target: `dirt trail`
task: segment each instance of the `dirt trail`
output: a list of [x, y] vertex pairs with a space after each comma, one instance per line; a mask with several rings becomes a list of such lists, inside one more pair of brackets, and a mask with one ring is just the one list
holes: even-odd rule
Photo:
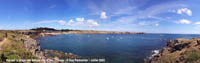
[[2, 46], [7, 40], [7, 38], [4, 38], [3, 41], [0, 41], [0, 51]]

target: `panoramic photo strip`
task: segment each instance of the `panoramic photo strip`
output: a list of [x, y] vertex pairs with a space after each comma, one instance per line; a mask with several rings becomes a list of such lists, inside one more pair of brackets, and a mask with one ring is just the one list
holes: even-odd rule
[[0, 63], [200, 63], [200, 0], [0, 0]]

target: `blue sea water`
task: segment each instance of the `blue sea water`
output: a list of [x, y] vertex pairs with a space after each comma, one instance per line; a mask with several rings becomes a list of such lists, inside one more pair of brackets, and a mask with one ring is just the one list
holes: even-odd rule
[[[51, 36], [41, 37], [39, 40], [40, 44], [42, 49], [48, 49], [62, 51], [67, 53], [71, 53], [76, 54], [83, 57], [96, 58], [104, 58], [106, 59], [106, 63], [143, 63], [145, 58], [149, 57], [153, 49], [154, 50], [160, 49], [164, 46], [165, 46], [168, 40], [171, 40], [179, 38], [191, 39], [195, 37], [200, 37], [200, 35], [190, 34], [59, 34], [61, 35]], [[162, 40], [164, 38], [167, 40]]]

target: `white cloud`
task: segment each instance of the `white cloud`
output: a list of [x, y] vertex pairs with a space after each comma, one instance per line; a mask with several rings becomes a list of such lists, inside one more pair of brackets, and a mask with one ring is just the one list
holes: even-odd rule
[[175, 23], [180, 24], [190, 24], [192, 22], [186, 19], [182, 19], [178, 21]]
[[190, 16], [192, 16], [192, 11], [190, 9], [186, 8], [180, 8], [182, 9], [178, 9], [177, 12], [179, 14], [186, 14]]
[[[143, 19], [150, 18], [157, 20], [152, 22], [161, 21], [170, 21], [166, 18], [159, 17], [155, 16], [160, 14], [170, 12], [167, 10], [172, 9], [177, 9], [181, 7], [186, 7], [186, 6], [182, 4], [172, 3], [165, 3], [167, 4], [162, 4], [153, 6], [148, 8], [144, 10], [140, 10], [136, 8], [137, 9], [133, 9], [131, 10], [135, 12], [131, 13], [131, 15], [123, 16], [119, 16], [119, 18], [118, 18], [113, 22], [116, 23], [118, 25], [123, 25], [121, 26], [125, 25], [132, 24], [134, 23], [135, 25], [135, 22], [139, 21], [139, 19]], [[109, 23], [110, 25], [114, 23]]]
[[75, 23], [71, 18], [67, 24], [69, 25], [73, 25], [71, 24]]
[[94, 20], [93, 19], [89, 19], [85, 21], [85, 19], [83, 18], [76, 18], [75, 20], [71, 19], [69, 21], [61, 20], [45, 20], [34, 23], [33, 24], [33, 25], [38, 24], [51, 24], [55, 23], [53, 24], [57, 23], [63, 26], [70, 26], [83, 27], [96, 27], [100, 25]]
[[75, 21], [71, 19], [67, 22], [67, 21], [62, 20], [58, 21], [59, 24], [63, 26], [75, 26], [88, 27], [96, 27], [100, 25], [94, 20], [90, 19], [86, 20], [88, 21], [86, 23], [84, 18], [76, 18]]
[[155, 26], [159, 26], [158, 22], [157, 24], [156, 22]]
[[76, 23], [73, 24], [76, 25], [84, 25], [84, 20], [86, 19], [82, 18], [76, 18]]
[[84, 18], [76, 18], [76, 21], [80, 22], [84, 22]]
[[[92, 2], [92, 5], [89, 5], [95, 14], [95, 15], [99, 15], [102, 11], [102, 10], [106, 10], [107, 14], [109, 13], [108, 19], [109, 18], [116, 18], [105, 23], [104, 23], [100, 25], [105, 27], [104, 28], [114, 29], [115, 28], [119, 30], [117, 31], [122, 31], [118, 28], [122, 28], [123, 30], [128, 29], [126, 30], [131, 30], [138, 31], [142, 29], [143, 28], [137, 27], [138, 26], [138, 22], [142, 20], [139, 19], [147, 19], [145, 18], [149, 19], [148, 16], [156, 16], [154, 17], [158, 16], [160, 18], [162, 18], [162, 20], [158, 19], [152, 20], [153, 22], [156, 21], [167, 21], [165, 22], [169, 21], [169, 23], [172, 19], [168, 20], [170, 19], [164, 18], [157, 15], [161, 15], [170, 12], [166, 10], [172, 9], [176, 9], [174, 11], [175, 14], [177, 11], [177, 9], [181, 8], [185, 8], [189, 6], [182, 3], [174, 2], [167, 2], [163, 4], [154, 5], [149, 7], [146, 7], [141, 9], [139, 8], [143, 6], [143, 4], [135, 5], [130, 4], [130, 1], [126, 0], [124, 0], [129, 2], [123, 3], [125, 2], [116, 1], [124, 4], [120, 6], [119, 7], [119, 3], [112, 3], [111, 1], [112, 5], [110, 5], [110, 2], [109, 5], [106, 6], [104, 5], [108, 3], [107, 1], [101, 5], [100, 6], [95, 4], [95, 3]], [[152, 26], [162, 25], [160, 24], [152, 24]], [[140, 1], [141, 4], [141, 2], [146, 4], [145, 1]], [[136, 8], [133, 7], [135, 6]], [[152, 30], [151, 28], [150, 30]], [[142, 6], [139, 6], [140, 5]], [[107, 8], [104, 8], [105, 7]], [[134, 8], [131, 8], [132, 7]], [[137, 29], [139, 30], [136, 30]]]
[[95, 27], [100, 25], [95, 21], [91, 19], [88, 19], [87, 22], [89, 27]]
[[100, 18], [103, 19], [107, 19], [108, 18], [106, 14], [106, 12], [102, 11], [104, 12], [101, 12]]
[[62, 20], [58, 21], [59, 24], [63, 26], [72, 26], [77, 25], [78, 22], [76, 22], [71, 19], [68, 21], [69, 22]]
[[200, 25], [200, 22], [196, 22], [195, 24]]
[[62, 25], [67, 25], [67, 22], [63, 20], [59, 20], [58, 23]]

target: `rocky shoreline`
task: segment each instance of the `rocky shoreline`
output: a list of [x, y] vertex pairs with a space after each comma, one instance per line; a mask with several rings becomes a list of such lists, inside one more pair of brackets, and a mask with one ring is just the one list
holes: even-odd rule
[[46, 32], [30, 31], [19, 31], [16, 33], [24, 35], [27, 37], [24, 39], [20, 39], [23, 43], [25, 46], [25, 47], [27, 50], [28, 51], [32, 52], [33, 55], [37, 57], [42, 60], [52, 59], [54, 61], [41, 61], [41, 63], [59, 63], [59, 61], [56, 61], [56, 59], [61, 58], [61, 59], [66, 58], [80, 58], [80, 56], [72, 54], [73, 53], [66, 53], [58, 51], [50, 50], [42, 50], [41, 51], [40, 46], [39, 42], [38, 42], [34, 39], [46, 36], [51, 36], [61, 34], [145, 34], [142, 32], [115, 32], [99, 31], [77, 31], [61, 32]]
[[[27, 51], [31, 52], [32, 54], [33, 55], [37, 57], [37, 59], [41, 60], [45, 60], [44, 61], [40, 61], [40, 63], [60, 63], [57, 59], [61, 58], [59, 59], [68, 58], [80, 58], [80, 56], [72, 54], [73, 53], [65, 53], [60, 51], [48, 50], [41, 50], [40, 47], [39, 41], [38, 43], [34, 38], [31, 37], [32, 33], [31, 35], [21, 34], [27, 36], [25, 37], [17, 39], [20, 40], [24, 45]], [[53, 61], [48, 61], [51, 60]], [[38, 36], [37, 38], [39, 38]]]
[[183, 39], [171, 40], [170, 40], [164, 48], [160, 50], [158, 54], [153, 56], [148, 62], [149, 63], [200, 63], [200, 38], [194, 38], [190, 40]]
[[[123, 32], [107, 31], [102, 31], [86, 30], [69, 30], [71, 31], [65, 30], [57, 30], [46, 28], [48, 29], [44, 28], [46, 29], [41, 28], [43, 29], [29, 30], [6, 30], [2, 32], [7, 33], [9, 33], [9, 37], [11, 41], [12, 40], [16, 41], [22, 45], [23, 45], [22, 48], [28, 53], [30, 52], [32, 56], [36, 57], [35, 61], [36, 60], [40, 60], [39, 63], [69, 63], [67, 62], [59, 62], [58, 58], [59, 59], [70, 59], [81, 58], [80, 56], [70, 53], [65, 53], [60, 51], [50, 50], [41, 50], [40, 45], [41, 44], [37, 41], [35, 40], [38, 38], [46, 36], [51, 36], [61, 34], [144, 34], [144, 32]], [[21, 57], [21, 58], [18, 59], [34, 59], [32, 58], [26, 58]], [[11, 46], [10, 46], [12, 48], [16, 48]], [[12, 42], [9, 43], [12, 44]], [[39, 61], [35, 62], [37, 63]], [[15, 55], [14, 53], [13, 55]]]

